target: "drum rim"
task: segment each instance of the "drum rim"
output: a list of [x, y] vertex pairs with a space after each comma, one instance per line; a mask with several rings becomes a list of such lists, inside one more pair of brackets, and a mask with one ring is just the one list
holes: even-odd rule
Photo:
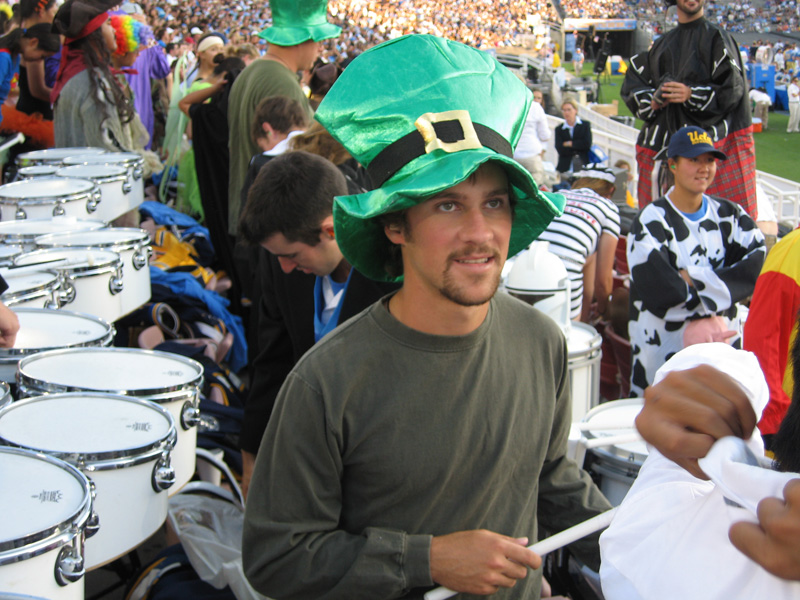
[[97, 452], [73, 452], [36, 448], [19, 441], [0, 436], [1, 441], [12, 447], [17, 447], [52, 456], [74, 466], [85, 473], [113, 470], [131, 467], [151, 461], [174, 448], [177, 438], [177, 430], [174, 418], [169, 411], [156, 403], [144, 399], [115, 394], [96, 392], [68, 392], [59, 394], [48, 394], [30, 397], [18, 400], [0, 410], [0, 419], [16, 410], [24, 410], [29, 406], [39, 403], [56, 401], [66, 398], [100, 398], [136, 404], [155, 411], [167, 420], [169, 426], [165, 436], [137, 447]]
[[97, 219], [84, 219], [68, 217], [55, 217], [53, 218], [42, 218], [26, 219], [3, 221], [0, 222], [0, 243], [29, 243], [37, 237], [54, 233], [59, 233], [64, 232], [38, 232], [22, 233], [13, 231], [4, 232], [3, 223], [7, 223], [9, 229], [13, 229], [10, 224], [18, 224], [22, 223], [29, 225], [32, 223], [43, 223], [61, 219], [69, 219], [78, 223], [93, 223], [100, 224], [96, 227], [73, 231], [92, 231], [109, 227], [107, 222]]
[[[86, 275], [102, 273], [111, 270], [115, 270], [122, 265], [122, 260], [119, 253], [109, 250], [91, 248], [92, 251], [112, 254], [117, 258], [107, 257], [92, 265], [77, 265], [73, 264], [61, 265], [56, 264], [44, 266], [41, 271], [51, 272], [64, 273], [73, 276], [76, 274], [84, 274]], [[59, 249], [54, 247], [36, 250], [23, 254], [24, 258], [40, 256]], [[90, 250], [90, 248], [76, 247], [77, 248], [64, 248], [64, 250]], [[29, 265], [21, 264], [18, 266], [31, 266]], [[15, 265], [20, 264], [15, 260]]]
[[601, 350], [602, 344], [602, 337], [593, 326], [584, 323], [576, 322], [571, 322], [569, 326], [588, 333], [593, 332], [594, 334], [589, 340], [589, 345], [585, 348], [581, 350], [571, 351], [569, 348], [569, 338], [567, 338], [568, 359], [580, 358], [586, 355], [593, 355], [593, 353]]
[[[87, 146], [88, 147], [74, 147], [52, 148], [34, 150], [18, 155], [15, 160], [16, 166], [36, 166], [42, 164], [59, 164], [64, 158], [77, 155], [81, 152], [88, 154], [103, 154], [108, 152], [104, 148]], [[22, 164], [26, 162], [30, 162], [30, 164]]]
[[77, 468], [66, 462], [44, 453], [8, 446], [0, 447], [0, 453], [14, 454], [45, 461], [52, 465], [67, 471], [76, 478], [84, 490], [83, 500], [69, 519], [25, 536], [24, 545], [20, 545], [20, 539], [8, 540], [0, 540], [0, 565], [11, 564], [43, 554], [53, 549], [67, 544], [80, 533], [91, 515], [92, 507], [92, 497], [91, 484], [86, 476]]
[[[51, 350], [30, 355], [20, 360], [17, 371], [18, 382], [21, 392], [25, 393], [29, 391], [53, 393], [90, 391], [103, 392], [112, 394], [142, 398], [158, 403], [169, 403], [187, 397], [198, 398], [203, 379], [203, 369], [202, 364], [195, 360], [177, 354], [154, 350], [112, 347], [100, 349], [95, 347]], [[180, 362], [196, 371], [197, 375], [189, 381], [179, 384], [157, 388], [146, 388], [131, 390], [101, 390], [49, 382], [43, 382], [24, 373], [24, 369], [33, 362], [68, 353], [75, 354], [91, 353], [99, 352], [106, 353], [155, 356], [173, 361]]]
[[36, 353], [53, 349], [63, 349], [83, 347], [94, 347], [111, 345], [115, 334], [115, 329], [113, 325], [104, 319], [95, 315], [75, 311], [63, 310], [55, 310], [40, 308], [21, 307], [12, 310], [16, 313], [29, 313], [55, 315], [66, 315], [80, 318], [104, 325], [106, 329], [102, 336], [85, 341], [70, 345], [48, 346], [37, 348], [0, 348], [0, 365], [17, 363], [21, 357]]
[[[118, 248], [122, 250], [129, 250], [151, 244], [149, 235], [145, 230], [136, 228], [122, 228], [112, 227], [108, 228], [86, 231], [52, 233], [39, 236], [34, 240], [35, 244], [43, 249], [62, 248], [95, 248], [99, 249], [112, 248]], [[52, 238], [63, 238], [85, 234], [93, 234], [98, 232], [105, 232], [101, 235], [108, 235], [130, 233], [130, 237], [124, 237], [120, 234], [120, 239], [111, 241], [82, 243], [76, 242], [59, 242]]]
[[[144, 158], [136, 153], [126, 152], [107, 152], [100, 154], [88, 154], [84, 156], [77, 153], [71, 156], [65, 157], [62, 162], [62, 166], [66, 167], [70, 166], [108, 164], [112, 165], [119, 164], [123, 164], [127, 167], [134, 167], [144, 164]], [[99, 156], [103, 156], [106, 160], [93, 160]]]
[[[592, 448], [591, 452], [612, 462], [620, 464], [638, 464], [630, 460], [630, 457], [640, 460], [639, 467], [649, 454], [641, 454], [637, 452], [623, 451], [624, 455], [613, 452], [608, 447], [599, 447], [597, 448]], [[589, 416], [594, 416], [611, 408], [609, 401], [590, 409], [581, 420], [581, 423], [589, 423]], [[614, 406], [628, 406], [637, 405], [643, 408], [644, 402], [644, 398], [625, 398], [611, 401], [612, 403], [619, 403]], [[583, 435], [588, 439], [594, 439], [598, 437], [593, 435], [591, 429], [583, 430]], [[636, 430], [635, 426], [632, 422], [630, 430]], [[618, 446], [613, 446], [613, 448], [618, 448]]]
[[[59, 200], [69, 202], [79, 201], [85, 199], [93, 199], [95, 195], [99, 191], [95, 182], [89, 179], [80, 178], [50, 177], [42, 177], [13, 182], [0, 186], [0, 204], [17, 205], [27, 206], [32, 205], [49, 204]], [[81, 189], [70, 193], [56, 194], [45, 196], [10, 196], [4, 194], [10, 189], [14, 189], [26, 186], [35, 185], [39, 185], [43, 182], [52, 181], [57, 181], [63, 184], [66, 180], [73, 182], [84, 182], [89, 185], [88, 189]]]
[[[28, 288], [14, 292], [7, 290], [0, 295], [0, 299], [6, 304], [13, 301], [17, 301], [31, 294], [42, 295], [37, 292], [52, 292], [56, 290], [60, 287], [59, 276], [49, 271], [42, 271], [38, 273], [47, 275], [51, 275], [53, 279], [31, 288]], [[51, 286], [55, 283], [55, 287]]]
[[[78, 165], [69, 165], [63, 166], [57, 169], [55, 176], [64, 178], [75, 179], [83, 179], [91, 181], [97, 185], [127, 181], [128, 177], [127, 169], [123, 167], [118, 167], [114, 164], [91, 164], [85, 165], [82, 164]], [[120, 172], [110, 173], [103, 175], [75, 175], [62, 172], [68, 169], [78, 169], [89, 166], [94, 167], [103, 167], [112, 168]]]

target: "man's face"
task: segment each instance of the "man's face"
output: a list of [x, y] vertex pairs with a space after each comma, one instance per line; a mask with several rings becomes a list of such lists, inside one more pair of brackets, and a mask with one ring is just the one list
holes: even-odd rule
[[330, 275], [339, 265], [343, 259], [342, 255], [335, 240], [323, 231], [320, 237], [320, 242], [316, 245], [312, 246], [302, 242], [291, 242], [281, 233], [274, 234], [261, 243], [263, 247], [277, 258], [284, 273], [291, 273], [295, 268], [304, 273], [320, 276]]
[[321, 43], [309, 40], [299, 45], [301, 51], [299, 55], [300, 59], [298, 64], [301, 70], [307, 71], [311, 70], [320, 53], [322, 47]]
[[507, 178], [501, 167], [488, 163], [479, 168], [471, 178], [409, 209], [406, 214], [406, 227], [400, 231], [387, 231], [390, 241], [401, 244], [404, 270], [404, 289], [411, 286], [436, 299], [444, 298], [461, 306], [475, 306], [484, 304], [490, 300], [499, 285], [502, 268], [508, 253], [512, 219]]
[[701, 17], [703, 14], [704, 4], [705, 0], [677, 0], [677, 10], [682, 13], [691, 20]]

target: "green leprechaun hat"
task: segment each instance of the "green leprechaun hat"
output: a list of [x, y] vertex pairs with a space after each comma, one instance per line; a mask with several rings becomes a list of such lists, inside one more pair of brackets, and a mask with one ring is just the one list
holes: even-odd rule
[[517, 201], [510, 240], [509, 257], [526, 248], [564, 208], [564, 196], [540, 192], [529, 172], [512, 158], [532, 100], [530, 91], [515, 75], [488, 54], [453, 41], [429, 35], [408, 35], [384, 43], [361, 54], [344, 70], [318, 108], [315, 118], [367, 169], [376, 188], [371, 192], [335, 198], [333, 214], [336, 239], [343, 254], [358, 271], [375, 280], [393, 281], [386, 268], [392, 261], [391, 245], [377, 216], [406, 209], [466, 180], [483, 162], [492, 161], [504, 168]]
[[327, 22], [328, 0], [272, 0], [270, 4], [272, 15], [272, 25], [258, 34], [260, 37], [277, 46], [295, 46], [310, 40], [317, 42], [327, 39], [338, 37], [341, 33], [341, 27]]

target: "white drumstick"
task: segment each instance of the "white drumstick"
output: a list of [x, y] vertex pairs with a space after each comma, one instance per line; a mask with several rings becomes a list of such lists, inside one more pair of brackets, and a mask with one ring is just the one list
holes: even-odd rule
[[[527, 547], [541, 556], [545, 555], [608, 526], [611, 522], [617, 510], [615, 507], [590, 519]], [[439, 587], [424, 594], [424, 600], [444, 600], [459, 593], [445, 587]]]

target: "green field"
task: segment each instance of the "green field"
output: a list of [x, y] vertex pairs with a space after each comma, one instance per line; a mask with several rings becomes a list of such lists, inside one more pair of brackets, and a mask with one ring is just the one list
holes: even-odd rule
[[[800, 133], [787, 134], [786, 129], [788, 118], [788, 112], [771, 112], [769, 118], [769, 127], [767, 131], [754, 134], [757, 169], [769, 173], [800, 183], [800, 170], [797, 158], [800, 154]], [[619, 115], [632, 115], [620, 98], [620, 90], [624, 75], [614, 75], [601, 77], [602, 87], [600, 93], [600, 98], [603, 103], [610, 103], [615, 99], [619, 100]], [[582, 72], [583, 76], [592, 76], [593, 63], [586, 63]], [[637, 120], [637, 127], [642, 123]]]

